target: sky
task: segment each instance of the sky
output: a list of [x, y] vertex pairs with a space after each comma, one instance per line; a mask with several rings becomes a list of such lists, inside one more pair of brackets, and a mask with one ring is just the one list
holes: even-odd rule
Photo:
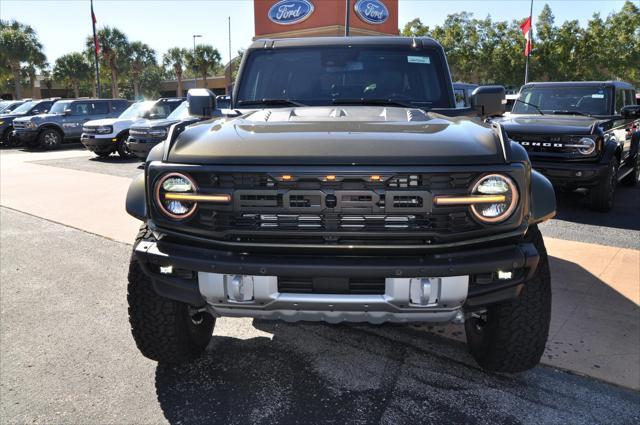
[[[159, 58], [170, 47], [193, 48], [193, 34], [202, 34], [197, 43], [211, 44], [219, 50], [225, 63], [229, 58], [228, 18], [231, 17], [231, 50], [233, 54], [250, 43], [254, 34], [253, 11], [253, 0], [94, 0], [94, 9], [99, 25], [115, 26], [125, 32], [131, 41], [139, 40], [148, 44], [159, 53]], [[63, 54], [83, 50], [86, 37], [91, 34], [89, 0], [0, 0], [0, 19], [7, 20], [15, 19], [30, 25], [37, 31], [50, 63]], [[525, 19], [529, 12], [530, 0], [445, 0], [399, 0], [399, 27], [418, 16], [425, 25], [433, 26], [442, 23], [448, 14], [465, 11], [473, 13], [475, 17], [483, 18], [489, 15], [495, 20]], [[610, 13], [621, 9], [625, 1], [609, 0], [534, 0], [534, 18], [541, 11], [545, 3], [549, 4], [558, 23], [577, 18], [583, 27], [595, 12], [600, 12], [604, 18]]]

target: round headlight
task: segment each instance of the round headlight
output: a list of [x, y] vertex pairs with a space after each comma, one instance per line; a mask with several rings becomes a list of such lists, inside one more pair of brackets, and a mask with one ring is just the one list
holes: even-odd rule
[[578, 142], [578, 150], [581, 154], [585, 155], [589, 155], [593, 153], [595, 151], [596, 145], [595, 141], [594, 140], [590, 138], [584, 137], [585, 138], [581, 138]]
[[170, 218], [179, 220], [190, 217], [195, 211], [197, 206], [197, 202], [174, 199], [170, 199], [169, 194], [177, 194], [194, 193], [198, 190], [195, 182], [187, 175], [180, 173], [168, 173], [160, 178], [156, 184], [155, 191], [155, 198], [157, 206], [162, 213]]
[[479, 179], [473, 187], [472, 192], [473, 195], [490, 195], [503, 197], [503, 202], [499, 202], [477, 203], [472, 205], [471, 209], [475, 217], [479, 220], [486, 223], [497, 223], [506, 220], [513, 212], [517, 206], [518, 198], [518, 192], [514, 183], [509, 177], [498, 174], [490, 174]]

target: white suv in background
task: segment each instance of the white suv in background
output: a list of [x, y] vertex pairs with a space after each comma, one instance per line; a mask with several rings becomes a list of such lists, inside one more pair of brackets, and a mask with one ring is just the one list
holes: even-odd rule
[[141, 101], [133, 104], [127, 109], [117, 118], [104, 119], [89, 121], [84, 124], [82, 130], [81, 141], [85, 147], [100, 157], [106, 157], [114, 152], [118, 152], [119, 156], [123, 158], [131, 158], [135, 157], [129, 150], [125, 143], [128, 137], [129, 130], [134, 123], [143, 119], [157, 119], [166, 117], [185, 100], [178, 98], [163, 98], [155, 101]]

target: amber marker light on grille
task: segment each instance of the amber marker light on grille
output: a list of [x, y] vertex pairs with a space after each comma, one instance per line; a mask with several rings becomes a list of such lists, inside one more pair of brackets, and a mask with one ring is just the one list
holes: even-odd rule
[[466, 205], [479, 204], [490, 203], [488, 204], [497, 203], [501, 203], [506, 202], [506, 195], [467, 195], [465, 196], [436, 196], [434, 199], [434, 203], [439, 206], [446, 205]]
[[327, 181], [332, 181], [336, 180], [336, 176], [334, 175], [329, 175], [325, 176], [325, 178]]
[[204, 194], [186, 193], [165, 193], [163, 197], [167, 200], [185, 201], [198, 202], [228, 202], [231, 200], [231, 196], [227, 194], [216, 194], [208, 195]]
[[379, 175], [372, 175], [371, 177], [370, 175], [370, 180], [373, 181], [379, 181], [381, 180], [381, 176]]
[[289, 181], [293, 179], [294, 178], [290, 175], [283, 175], [282, 174], [281, 179], [285, 181]]

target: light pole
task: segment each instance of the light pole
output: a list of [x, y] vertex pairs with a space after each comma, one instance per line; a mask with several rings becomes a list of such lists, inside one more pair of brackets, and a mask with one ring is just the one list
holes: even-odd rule
[[[193, 37], [193, 54], [195, 58], [196, 50], [196, 38], [200, 38], [204, 36], [200, 34], [194, 34]], [[194, 78], [194, 88], [197, 88], [197, 73], [196, 76]], [[198, 71], [196, 70], [195, 70], [196, 72]]]

